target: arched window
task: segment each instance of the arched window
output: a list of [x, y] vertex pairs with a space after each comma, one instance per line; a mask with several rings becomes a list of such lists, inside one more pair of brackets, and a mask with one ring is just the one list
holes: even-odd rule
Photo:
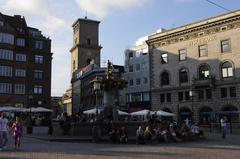
[[163, 72], [161, 75], [161, 85], [169, 85], [169, 74], [167, 72]]
[[179, 70], [179, 79], [180, 83], [187, 83], [188, 81], [188, 73], [187, 69], [183, 68], [184, 69]]
[[209, 67], [207, 65], [203, 65], [199, 67], [199, 79], [201, 80], [205, 79], [209, 77], [210, 73]]
[[234, 77], [233, 76], [233, 67], [231, 63], [229, 62], [224, 62], [222, 65], [221, 69], [222, 71], [222, 78]]

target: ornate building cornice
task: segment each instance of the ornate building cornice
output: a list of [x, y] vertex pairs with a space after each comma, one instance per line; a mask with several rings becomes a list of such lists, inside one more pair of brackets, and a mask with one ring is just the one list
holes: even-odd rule
[[177, 28], [169, 30], [149, 36], [149, 40], [147, 40], [147, 42], [150, 47], [150, 49], [164, 46], [188, 40], [190, 40], [202, 37], [207, 35], [211, 35], [215, 34], [219, 32], [226, 31], [237, 28], [240, 28], [240, 11], [238, 11], [234, 14], [235, 13], [230, 13], [226, 15], [217, 17], [210, 19], [187, 25]]

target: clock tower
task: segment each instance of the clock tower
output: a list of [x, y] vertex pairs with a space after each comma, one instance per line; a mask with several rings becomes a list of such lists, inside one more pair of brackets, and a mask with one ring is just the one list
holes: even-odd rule
[[100, 67], [100, 52], [102, 47], [99, 44], [99, 24], [100, 22], [98, 21], [87, 19], [87, 17], [83, 18], [85, 19], [79, 19], [75, 22], [74, 22], [72, 26], [73, 28], [73, 46], [70, 51], [71, 53], [71, 74], [77, 70], [82, 68], [92, 63]]

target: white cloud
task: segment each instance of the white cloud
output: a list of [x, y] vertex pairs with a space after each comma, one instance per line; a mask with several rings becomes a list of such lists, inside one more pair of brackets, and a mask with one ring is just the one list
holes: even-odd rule
[[66, 23], [64, 20], [52, 15], [49, 10], [49, 0], [9, 0], [7, 1], [1, 1], [1, 4], [0, 9], [7, 13], [14, 14], [20, 14], [25, 16], [26, 17], [33, 19], [33, 24], [37, 27], [43, 30], [44, 33], [48, 35], [52, 35], [59, 29], [66, 27]]
[[107, 15], [110, 11], [111, 10], [117, 9], [118, 10], [125, 10], [134, 7], [140, 6], [144, 4], [147, 0], [75, 0], [79, 7], [83, 12], [86, 12], [95, 16], [99, 18], [101, 18]]

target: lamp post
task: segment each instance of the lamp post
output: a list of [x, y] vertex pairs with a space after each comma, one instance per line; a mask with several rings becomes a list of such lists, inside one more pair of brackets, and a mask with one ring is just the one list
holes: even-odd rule
[[193, 94], [193, 90], [190, 90], [189, 93], [189, 95], [191, 99], [191, 103], [192, 117], [192, 121], [194, 118], [194, 110], [193, 101], [194, 95]]
[[27, 133], [30, 134], [31, 134], [33, 129], [32, 124], [31, 110], [32, 105], [33, 95], [31, 94], [30, 93], [28, 97], [29, 101], [29, 106], [28, 106], [30, 110], [30, 116], [28, 117], [27, 126]]
[[98, 93], [101, 88], [99, 87], [101, 87], [101, 83], [100, 79], [96, 76], [94, 80], [92, 81], [93, 83], [93, 88], [96, 98], [96, 121], [98, 118], [98, 112], [99, 114], [98, 109], [99, 102], [98, 99]]

